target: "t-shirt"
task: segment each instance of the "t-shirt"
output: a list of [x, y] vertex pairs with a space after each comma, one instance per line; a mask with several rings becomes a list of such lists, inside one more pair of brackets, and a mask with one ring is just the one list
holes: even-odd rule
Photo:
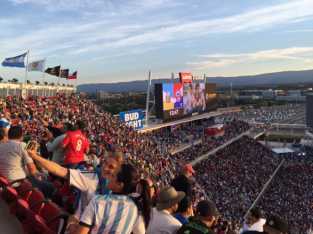
[[98, 195], [93, 198], [85, 210], [80, 220], [80, 224], [91, 228], [90, 234], [94, 234], [115, 233], [128, 234], [132, 233], [137, 234], [145, 234], [145, 227], [144, 222], [142, 217], [139, 213], [138, 209], [136, 205], [132, 199], [125, 195], [112, 195]]
[[65, 137], [62, 142], [62, 146], [65, 148], [65, 156], [64, 163], [67, 164], [73, 164], [78, 163], [84, 161], [84, 155], [87, 151], [89, 147], [89, 142], [87, 138], [85, 136], [80, 130], [75, 130], [77, 131], [69, 131], [67, 132]]
[[147, 231], [147, 234], [173, 234], [177, 232], [182, 225], [179, 221], [166, 210], [159, 210], [155, 208], [153, 208], [150, 220]]
[[93, 176], [91, 176], [83, 173], [78, 170], [69, 169], [69, 184], [72, 186], [76, 187], [76, 188], [81, 191], [79, 204], [74, 216], [79, 220], [84, 210], [87, 206], [91, 200], [96, 194], [97, 189], [99, 181], [98, 177], [95, 172]]
[[188, 223], [188, 218], [186, 218], [182, 215], [178, 213], [173, 216], [182, 224], [184, 224]]
[[214, 232], [210, 229], [200, 220], [194, 217], [192, 219], [191, 217], [189, 223], [183, 225], [177, 232], [177, 234], [214, 234]]
[[60, 145], [64, 139], [65, 138], [65, 134], [64, 134], [55, 138], [52, 142], [48, 142], [46, 145], [48, 151], [53, 153], [52, 156], [52, 161], [53, 161], [59, 164], [63, 164], [64, 160], [64, 147], [63, 149]]
[[15, 140], [10, 140], [4, 143], [0, 143], [0, 174], [6, 177], [10, 182], [26, 178], [26, 165], [30, 163], [33, 163], [33, 161], [29, 156], [26, 150], [23, 142], [13, 141]]

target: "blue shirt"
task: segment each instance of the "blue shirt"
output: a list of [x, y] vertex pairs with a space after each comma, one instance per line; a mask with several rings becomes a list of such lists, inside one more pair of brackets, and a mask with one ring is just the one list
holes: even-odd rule
[[179, 222], [183, 224], [183, 225], [188, 223], [188, 218], [186, 218], [180, 214], [178, 213], [173, 216], [179, 221]]

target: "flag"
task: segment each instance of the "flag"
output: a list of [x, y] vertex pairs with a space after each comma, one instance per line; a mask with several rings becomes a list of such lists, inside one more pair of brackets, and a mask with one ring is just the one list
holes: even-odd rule
[[25, 53], [14, 57], [6, 58], [5, 59], [2, 63], [2, 66], [12, 67], [16, 67], [23, 68], [25, 67], [24, 60], [28, 52]]
[[66, 78], [67, 79], [69, 75], [69, 69], [61, 69], [60, 76], [62, 78]]
[[58, 76], [60, 75], [60, 70], [61, 66], [59, 65], [60, 66], [56, 66], [51, 68], [47, 68], [45, 71], [45, 73], [47, 73], [51, 75]]
[[34, 61], [28, 64], [28, 71], [38, 71], [42, 72], [44, 71], [45, 63], [45, 59], [42, 60]]
[[73, 75], [69, 75], [67, 79], [70, 80], [77, 79], [77, 71], [75, 71], [75, 72], [71, 74]]

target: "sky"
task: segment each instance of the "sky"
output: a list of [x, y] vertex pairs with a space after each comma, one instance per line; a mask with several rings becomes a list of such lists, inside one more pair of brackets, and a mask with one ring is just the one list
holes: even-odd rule
[[[29, 61], [46, 58], [46, 66], [55, 66], [60, 65], [73, 71], [78, 70], [77, 84], [86, 83], [106, 83], [147, 79], [148, 71], [152, 70], [152, 79], [170, 77], [172, 72], [189, 71], [196, 76], [239, 76], [290, 70], [313, 69], [313, 0], [145, 0], [0, 0], [0, 60], [21, 54], [29, 49]], [[5, 79], [18, 78], [24, 80], [25, 72], [22, 68], [7, 68], [0, 66], [0, 75]], [[56, 81], [55, 77], [31, 71], [27, 76], [31, 81], [39, 80]]]

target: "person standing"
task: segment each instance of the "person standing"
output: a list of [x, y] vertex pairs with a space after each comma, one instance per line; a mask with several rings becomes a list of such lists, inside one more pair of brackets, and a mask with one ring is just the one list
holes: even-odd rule
[[214, 203], [210, 201], [203, 200], [198, 203], [196, 211], [196, 216], [190, 218], [188, 223], [183, 225], [178, 231], [177, 234], [212, 234], [214, 233], [212, 229], [216, 222], [218, 218], [219, 214]]
[[278, 216], [276, 215], [271, 215], [267, 220], [263, 228], [264, 228], [264, 231], [261, 232], [253, 230], [249, 231], [245, 231], [241, 234], [286, 234], [289, 232], [288, 225], [285, 221]]
[[177, 211], [175, 215], [173, 216], [177, 219], [183, 224], [189, 223], [188, 222], [189, 217], [193, 216], [193, 205], [191, 199], [189, 197], [185, 197], [180, 203]]
[[150, 222], [148, 226], [147, 234], [174, 234], [182, 225], [173, 215], [177, 210], [179, 202], [185, 197], [185, 193], [176, 191], [174, 187], [166, 187], [160, 191], [157, 201], [156, 208], [153, 208]]
[[62, 148], [64, 148], [65, 152], [64, 164], [69, 168], [76, 168], [79, 164], [80, 163], [84, 161], [84, 155], [88, 152], [89, 148], [89, 142], [84, 133], [83, 132], [85, 128], [85, 124], [82, 120], [78, 120], [75, 125], [74, 129], [72, 131], [68, 131], [67, 130], [66, 135], [61, 144]]

